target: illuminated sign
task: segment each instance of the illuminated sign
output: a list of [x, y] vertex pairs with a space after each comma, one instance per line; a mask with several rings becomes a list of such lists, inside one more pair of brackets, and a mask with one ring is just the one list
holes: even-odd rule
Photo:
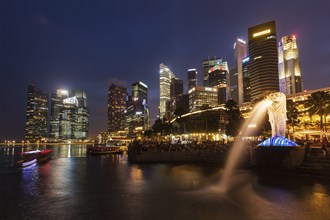
[[242, 59], [242, 63], [245, 63], [249, 61], [251, 59], [248, 57], [246, 57]]
[[214, 92], [218, 90], [210, 87], [205, 87], [205, 91], [211, 91], [212, 92], [213, 91]]
[[196, 71], [196, 69], [188, 69], [188, 71]]
[[148, 88], [148, 86], [142, 82], [140, 81], [139, 80], [139, 84], [147, 88]]
[[259, 32], [253, 34], [253, 37], [256, 37], [267, 34], [271, 32], [271, 29], [269, 29]]
[[217, 65], [213, 67], [207, 72], [209, 73], [213, 72], [217, 70], [227, 71], [227, 69], [225, 65]]
[[247, 43], [243, 40], [238, 38], [237, 40], [242, 43], [245, 44]]
[[74, 96], [72, 97], [70, 97], [63, 100], [63, 103], [66, 104], [73, 104], [77, 106], [78, 106], [78, 101], [76, 97]]
[[195, 91], [195, 87], [191, 89], [188, 91], [188, 95], [189, 94], [194, 91]]

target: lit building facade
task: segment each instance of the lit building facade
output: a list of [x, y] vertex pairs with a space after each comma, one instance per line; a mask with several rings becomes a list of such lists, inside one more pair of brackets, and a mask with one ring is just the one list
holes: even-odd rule
[[32, 142], [39, 141], [43, 139], [47, 138], [48, 134], [47, 124], [48, 120], [48, 95], [34, 85], [28, 85], [28, 92], [26, 112], [26, 119], [25, 136], [25, 140]]
[[203, 86], [205, 87], [209, 86], [209, 79], [208, 81], [209, 74], [209, 70], [213, 67], [221, 62], [221, 58], [217, 58], [216, 56], [213, 58], [207, 57], [209, 58], [202, 61], [203, 71]]
[[218, 105], [218, 90], [215, 88], [209, 87], [205, 87], [197, 86], [188, 91], [189, 97], [189, 111], [192, 112], [196, 111], [201, 109], [202, 106], [215, 107]]
[[250, 58], [248, 57], [244, 57], [246, 58], [243, 58], [241, 62], [242, 62], [243, 81], [243, 103], [250, 102], [251, 102], [251, 92], [250, 79], [249, 66], [249, 62]]
[[187, 76], [187, 80], [188, 90], [192, 89], [192, 88], [197, 86], [197, 70], [195, 69], [188, 69]]
[[[308, 99], [311, 95], [312, 94], [318, 92], [325, 92], [329, 94], [330, 94], [330, 87], [325, 87], [327, 88], [324, 88], [313, 90], [304, 91], [302, 92], [289, 95], [287, 97], [288, 100], [292, 100], [296, 105], [298, 110], [301, 114], [299, 118], [300, 122], [300, 125], [295, 128], [295, 132], [299, 134], [303, 137], [305, 133], [306, 134], [313, 134], [316, 136], [320, 136], [321, 134], [320, 122], [321, 120], [319, 115], [313, 115], [309, 114], [308, 109], [306, 109], [304, 104], [305, 104]], [[323, 122], [325, 127], [329, 128], [330, 124], [330, 113], [324, 115]], [[320, 105], [322, 104], [321, 102]]]
[[303, 91], [302, 84], [301, 71], [300, 67], [298, 49], [295, 35], [291, 35], [289, 36], [284, 36], [279, 43], [278, 52], [278, 57], [279, 61], [278, 65], [279, 71], [279, 79], [280, 91], [285, 94], [289, 95], [302, 92]]
[[228, 99], [229, 93], [229, 87], [228, 83], [229, 73], [228, 65], [226, 61], [222, 61], [222, 59], [220, 59], [216, 65], [209, 69], [208, 74], [208, 83], [209, 87], [212, 87], [217, 89], [218, 93], [218, 103], [216, 104], [225, 104]]
[[166, 66], [164, 64], [160, 64], [160, 96], [159, 117], [162, 118], [166, 112], [166, 102], [170, 101], [170, 87], [172, 78], [175, 78], [175, 76], [171, 70]]
[[229, 84], [228, 82], [229, 90], [229, 98], [233, 100], [238, 103], [238, 74], [237, 69], [236, 67], [229, 69]]
[[[236, 97], [236, 91], [231, 98], [234, 99], [240, 106], [244, 102], [244, 98], [243, 77], [243, 72], [242, 59], [247, 56], [247, 50], [246, 41], [243, 40], [239, 38], [237, 38], [234, 44], [234, 56], [235, 68], [237, 72], [237, 83], [233, 84], [232, 81], [230, 81], [231, 87], [234, 87], [234, 85], [237, 85], [237, 100], [235, 100]], [[234, 81], [233, 79], [233, 82], [236, 82], [236, 80]]]
[[125, 125], [126, 123], [126, 129], [128, 129], [128, 136], [132, 136], [138, 133], [142, 133], [150, 128], [150, 114], [149, 109], [147, 104], [148, 102], [148, 86], [144, 83], [140, 81], [132, 84], [132, 96], [130, 96], [127, 105], [125, 120], [126, 119]]
[[51, 95], [51, 104], [50, 127], [50, 137], [53, 141], [74, 140], [81, 140], [86, 139], [88, 135], [89, 117], [89, 112], [87, 106], [87, 97], [85, 92], [77, 90], [69, 94], [69, 90], [57, 90], [57, 93]]
[[180, 98], [183, 94], [183, 80], [176, 78], [172, 78], [171, 83], [170, 94], [171, 98], [170, 103], [170, 119], [173, 117], [174, 113], [178, 106], [179, 96]]
[[109, 86], [108, 95], [108, 124], [107, 128], [108, 132], [115, 132], [120, 131], [125, 129], [125, 115], [127, 96], [127, 88], [123, 86], [115, 85], [114, 83], [110, 82]]
[[278, 61], [277, 43], [276, 32], [276, 25], [275, 20], [268, 22], [248, 28], [249, 50], [249, 71], [250, 75], [251, 97], [252, 101], [263, 97], [264, 93], [270, 91], [279, 92], [279, 84]]
[[74, 135], [75, 139], [86, 139], [88, 138], [89, 126], [89, 111], [87, 107], [87, 96], [85, 92], [84, 91], [76, 90], [74, 91], [73, 92], [73, 96], [77, 98], [78, 104], [77, 109], [76, 124], [75, 133]]

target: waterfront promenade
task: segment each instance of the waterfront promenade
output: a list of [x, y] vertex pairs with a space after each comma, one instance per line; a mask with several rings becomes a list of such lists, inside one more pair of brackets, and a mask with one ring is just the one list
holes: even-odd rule
[[[131, 163], [165, 163], [184, 164], [186, 163], [211, 165], [224, 167], [232, 146], [231, 144], [225, 144], [218, 142], [213, 142], [182, 144], [173, 144], [162, 142], [161, 143], [155, 142], [145, 142], [133, 142], [128, 148], [128, 156]], [[319, 145], [313, 145], [305, 151], [304, 147], [302, 147], [304, 159], [302, 164], [298, 167], [292, 168], [284, 167], [277, 169], [266, 169], [266, 173], [277, 173], [283, 175], [293, 175], [317, 177], [330, 179], [330, 151], [326, 157], [322, 157], [322, 152]], [[257, 170], [261, 172], [265, 172], [265, 169], [261, 169], [253, 166], [251, 156], [251, 149], [257, 145], [257, 143], [251, 142], [246, 142], [246, 145], [242, 146], [242, 153], [237, 164], [237, 168], [242, 169], [246, 169]]]

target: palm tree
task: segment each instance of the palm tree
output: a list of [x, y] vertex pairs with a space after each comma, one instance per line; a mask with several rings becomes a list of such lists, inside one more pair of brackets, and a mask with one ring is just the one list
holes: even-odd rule
[[294, 131], [294, 127], [298, 125], [299, 125], [300, 121], [299, 117], [301, 116], [301, 113], [298, 111], [297, 104], [291, 100], [287, 100], [286, 107], [287, 105], [287, 121], [288, 125], [290, 125], [293, 129], [293, 133]]
[[311, 96], [308, 97], [308, 99], [304, 105], [308, 112], [312, 114], [316, 114], [320, 116], [320, 129], [323, 130], [323, 116], [325, 116], [329, 113], [330, 107], [330, 92], [320, 91], [318, 92], [312, 93]]

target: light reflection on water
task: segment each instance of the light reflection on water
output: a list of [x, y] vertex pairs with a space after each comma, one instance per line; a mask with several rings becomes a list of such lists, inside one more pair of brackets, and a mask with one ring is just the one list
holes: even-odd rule
[[[218, 191], [218, 182], [223, 172], [222, 168], [191, 165], [145, 164], [131, 164], [127, 162], [127, 155], [104, 155], [90, 156], [85, 154], [86, 146], [64, 145], [66, 146], [44, 146], [53, 150], [53, 159], [42, 165], [37, 165], [22, 169], [9, 169], [5, 166], [1, 167], [0, 174], [0, 218], [33, 219], [57, 218], [66, 219], [210, 219], [329, 219], [329, 199], [330, 191], [327, 183], [300, 178], [268, 176], [256, 176], [251, 172], [244, 171], [236, 173], [231, 181], [232, 191], [225, 193]], [[0, 150], [2, 163], [13, 154]]]

